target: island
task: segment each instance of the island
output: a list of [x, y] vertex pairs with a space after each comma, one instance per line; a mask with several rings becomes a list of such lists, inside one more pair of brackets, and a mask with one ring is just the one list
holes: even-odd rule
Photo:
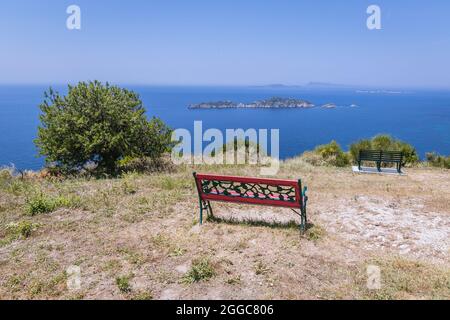
[[189, 105], [188, 109], [222, 109], [241, 108], [245, 108], [284, 109], [291, 108], [289, 109], [300, 108], [311, 108], [315, 106], [315, 105], [308, 101], [299, 99], [273, 97], [265, 100], [260, 100], [249, 103], [237, 103], [230, 101], [225, 101], [207, 102]]
[[323, 104], [322, 108], [331, 109], [338, 107], [335, 105], [337, 104], [332, 103], [328, 103], [324, 105]]

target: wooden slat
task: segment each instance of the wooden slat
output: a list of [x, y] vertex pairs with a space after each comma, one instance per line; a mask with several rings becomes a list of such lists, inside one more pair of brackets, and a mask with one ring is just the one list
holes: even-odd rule
[[227, 182], [255, 183], [266, 184], [272, 186], [289, 186], [294, 187], [298, 186], [298, 181], [294, 180], [278, 179], [256, 178], [250, 177], [244, 177], [232, 176], [218, 175], [200, 174], [196, 174], [197, 179], [204, 180], [209, 180], [207, 181], [215, 180]]
[[241, 203], [245, 203], [257, 205], [275, 206], [279, 207], [294, 208], [301, 208], [300, 202], [294, 202], [278, 200], [263, 199], [253, 198], [248, 198], [228, 196], [223, 195], [211, 194], [206, 194], [202, 193], [201, 196], [203, 200], [210, 200], [226, 202]]
[[402, 162], [403, 158], [403, 153], [398, 151], [391, 151], [371, 150], [360, 150], [358, 160], [361, 161], [365, 161], [386, 162], [391, 162], [398, 163]]

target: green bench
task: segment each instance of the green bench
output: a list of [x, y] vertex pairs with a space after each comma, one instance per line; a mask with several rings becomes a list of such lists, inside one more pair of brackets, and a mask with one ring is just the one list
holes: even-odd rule
[[361, 162], [366, 161], [376, 162], [378, 172], [381, 171], [381, 167], [382, 163], [396, 163], [396, 168], [398, 173], [401, 173], [401, 169], [403, 164], [403, 153], [399, 151], [393, 151], [371, 150], [360, 150], [358, 160], [358, 169], [361, 170]]

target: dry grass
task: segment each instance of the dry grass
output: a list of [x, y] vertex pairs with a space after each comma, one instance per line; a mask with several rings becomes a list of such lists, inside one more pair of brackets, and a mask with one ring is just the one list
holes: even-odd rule
[[[157, 173], [150, 175], [129, 174], [120, 179], [104, 180], [78, 179], [55, 181], [32, 178], [18, 179], [3, 172], [0, 176], [0, 299], [179, 299], [236, 299], [394, 299], [417, 298], [449, 299], [450, 207], [450, 171], [430, 168], [408, 169], [405, 177], [354, 174], [347, 168], [313, 167], [299, 158], [282, 163], [279, 178], [301, 178], [309, 187], [309, 217], [314, 227], [303, 237], [295, 227], [281, 228], [276, 224], [299, 222], [288, 210], [213, 203], [217, 218], [225, 220], [230, 218], [240, 223], [207, 221], [202, 227], [198, 226], [198, 202], [191, 171], [256, 176], [257, 168], [247, 166], [183, 167], [170, 174]], [[42, 194], [48, 199], [71, 199], [30, 216], [29, 206], [32, 194]], [[373, 263], [381, 268], [382, 289], [373, 291], [366, 288], [366, 266]], [[81, 289], [75, 290], [67, 288], [67, 268], [73, 265], [81, 267]], [[260, 222], [250, 225], [239, 220], [243, 218]]]

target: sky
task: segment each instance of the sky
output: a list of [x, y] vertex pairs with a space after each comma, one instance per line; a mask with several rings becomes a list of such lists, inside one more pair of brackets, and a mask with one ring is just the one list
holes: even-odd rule
[[[328, 0], [220, 0], [130, 0], [126, 1], [106, 0], [1, 0], [0, 5], [0, 84], [62, 84], [95, 79], [115, 83], [161, 85], [261, 85], [279, 83], [290, 85], [300, 85], [310, 82], [322, 82], [342, 84], [393, 87], [429, 87], [450, 88], [450, 0], [348, 0], [344, 1]], [[69, 30], [66, 26], [67, 15], [66, 10], [69, 5], [78, 5], [81, 10], [81, 30]], [[368, 5], [377, 4], [381, 10], [381, 30], [369, 30], [366, 26]]]

